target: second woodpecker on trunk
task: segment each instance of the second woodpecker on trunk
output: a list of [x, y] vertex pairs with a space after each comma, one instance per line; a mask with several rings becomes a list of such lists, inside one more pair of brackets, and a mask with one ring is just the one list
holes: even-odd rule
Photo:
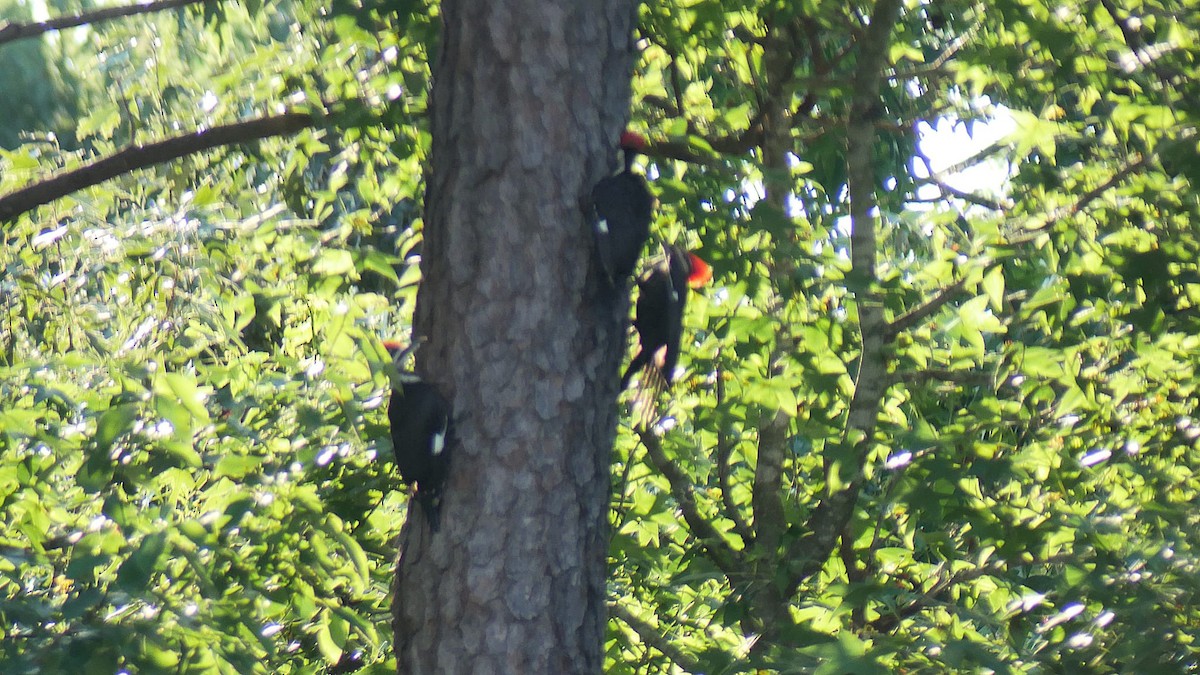
[[635, 373], [641, 372], [641, 393], [634, 405], [641, 412], [635, 416], [646, 422], [658, 393], [671, 384], [679, 353], [682, 333], [683, 314], [689, 288], [697, 288], [711, 280], [712, 272], [708, 264], [696, 255], [679, 246], [663, 244], [664, 259], [651, 267], [638, 281], [639, 292], [633, 323], [638, 335], [639, 348], [622, 377], [621, 388], [626, 389]]
[[637, 156], [645, 147], [645, 139], [635, 132], [627, 131], [621, 135], [620, 146], [623, 153], [623, 170], [600, 181], [594, 186], [584, 206], [592, 225], [599, 261], [611, 286], [617, 288], [633, 273], [648, 235], [654, 206], [654, 199], [643, 176], [633, 171], [633, 164]]
[[451, 406], [433, 385], [422, 381], [413, 373], [400, 368], [404, 359], [421, 344], [417, 342], [403, 350], [394, 342], [385, 342], [385, 347], [392, 353], [400, 372], [399, 386], [393, 389], [388, 409], [395, 461], [402, 480], [415, 487], [415, 500], [420, 504], [433, 533], [438, 530], [442, 490], [448, 473], [450, 457]]

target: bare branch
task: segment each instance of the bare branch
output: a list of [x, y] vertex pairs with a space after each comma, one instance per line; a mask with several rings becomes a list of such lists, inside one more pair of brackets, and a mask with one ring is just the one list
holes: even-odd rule
[[1115, 173], [1108, 180], [1085, 193], [1064, 213], [1058, 212], [1054, 213], [1054, 221], [1077, 214], [1109, 190], [1137, 171], [1148, 165], [1148, 158], [1144, 156], [1135, 156], [1133, 160]]
[[[976, 20], [976, 22], [961, 34], [955, 37], [936, 58], [917, 69], [905, 71], [894, 71], [890, 76], [899, 80], [911, 79], [942, 70], [952, 57], [970, 42], [977, 35], [983, 20]], [[977, 14], [982, 15], [982, 10]]]
[[[1041, 222], [1027, 227], [1024, 235], [1010, 239], [1008, 244], [1012, 246], [1024, 245], [1040, 237], [1044, 231], [1063, 219], [1076, 215], [1097, 199], [1131, 175], [1148, 165], [1150, 159], [1145, 156], [1136, 156], [1133, 160], [1114, 173], [1108, 180], [1081, 195], [1072, 204], [1054, 211]], [[964, 288], [966, 281], [965, 276], [939, 291], [934, 297], [893, 320], [886, 328], [885, 334], [890, 339], [922, 322], [955, 298]], [[986, 272], [999, 263], [993, 263], [984, 268]]]
[[693, 534], [702, 542], [712, 559], [725, 574], [732, 577], [742, 576], [741, 561], [737, 552], [733, 550], [720, 532], [699, 511], [693, 497], [693, 487], [690, 480], [668, 459], [662, 449], [659, 439], [652, 432], [638, 430], [639, 436], [648, 453], [650, 461], [667, 479], [674, 497]]
[[168, 10], [193, 4], [212, 2], [217, 0], [160, 0], [155, 2], [117, 7], [111, 7], [48, 20], [41, 22], [22, 23], [6, 22], [0, 29], [0, 45], [22, 39], [38, 36], [47, 33], [85, 25], [99, 23], [115, 19]]
[[8, 222], [25, 213], [75, 192], [93, 186], [117, 176], [199, 152], [222, 146], [249, 142], [275, 136], [288, 135], [313, 126], [323, 117], [323, 113], [308, 113], [290, 112], [274, 116], [253, 119], [197, 131], [148, 144], [131, 146], [110, 156], [35, 183], [0, 198], [0, 222]]
[[1008, 147], [999, 143], [993, 143], [971, 156], [955, 164], [945, 168], [939, 173], [943, 176], [958, 174], [963, 172], [980, 164], [984, 161], [994, 156], [999, 154]]

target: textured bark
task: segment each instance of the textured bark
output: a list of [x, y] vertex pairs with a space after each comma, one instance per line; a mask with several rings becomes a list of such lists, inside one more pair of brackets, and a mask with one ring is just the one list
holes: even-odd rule
[[425, 239], [415, 332], [429, 340], [418, 354], [418, 372], [446, 395], [454, 407], [455, 442], [439, 532], [432, 536], [416, 508], [401, 532], [395, 599], [395, 643], [400, 673], [599, 673], [603, 662], [609, 464], [616, 423], [617, 370], [624, 347], [628, 295], [606, 292], [578, 200], [613, 165], [616, 140], [627, 116], [637, 2], [497, 0], [483, 4], [452, 1], [442, 3], [443, 37], [432, 97], [432, 173], [426, 197]]

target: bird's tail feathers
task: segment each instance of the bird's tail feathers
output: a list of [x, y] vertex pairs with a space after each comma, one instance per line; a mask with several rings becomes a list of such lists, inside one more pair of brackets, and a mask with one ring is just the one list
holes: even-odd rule
[[632, 419], [636, 428], [647, 429], [655, 422], [658, 415], [657, 403], [662, 392], [667, 389], [668, 383], [663, 371], [651, 362], [641, 369], [638, 385], [632, 401]]
[[416, 494], [416, 500], [425, 516], [426, 519], [429, 524], [431, 533], [437, 533], [440, 526], [440, 515], [442, 496], [440, 491], [435, 491], [423, 490], [418, 487]]
[[619, 392], [626, 390], [629, 386], [633, 376], [641, 370], [647, 361], [647, 355], [643, 352], [639, 350], [638, 354], [632, 359], [622, 376]]

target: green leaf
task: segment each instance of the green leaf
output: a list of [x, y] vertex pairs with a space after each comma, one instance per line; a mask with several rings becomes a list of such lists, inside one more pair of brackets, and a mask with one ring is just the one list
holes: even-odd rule
[[313, 273], [320, 276], [333, 277], [342, 277], [350, 279], [358, 279], [358, 274], [355, 268], [353, 255], [349, 251], [341, 250], [322, 250], [312, 265]]
[[173, 395], [178, 402], [186, 408], [188, 412], [202, 424], [209, 423], [209, 414], [203, 403], [207, 397], [197, 385], [196, 378], [182, 373], [168, 372], [161, 374], [158, 381], [163, 387], [156, 387], [159, 391]]
[[1062, 125], [1039, 117], [1026, 111], [1012, 109], [1010, 113], [1017, 127], [1003, 142], [1013, 144], [1019, 156], [1026, 155], [1036, 150], [1053, 163], [1057, 150], [1056, 140], [1063, 131]]
[[216, 475], [238, 480], [260, 469], [263, 464], [263, 459], [259, 457], [239, 455], [225, 455], [218, 460], [214, 469]]
[[28, 436], [35, 436], [38, 432], [38, 425], [41, 415], [33, 410], [12, 409], [14, 410], [0, 410], [0, 427], [7, 433]]
[[393, 282], [396, 286], [400, 286], [400, 278], [396, 273], [394, 257], [386, 255], [377, 251], [369, 251], [363, 258], [361, 262], [361, 266], [363, 270], [373, 272]]
[[158, 571], [158, 563], [166, 549], [167, 537], [165, 532], [157, 532], [143, 537], [138, 547], [118, 568], [116, 583], [119, 588], [131, 594], [140, 594], [148, 589], [151, 579]]
[[104, 412], [98, 420], [95, 441], [100, 451], [104, 452], [108, 451], [119, 437], [131, 430], [132, 426], [138, 415], [138, 406], [131, 403], [114, 405]]
[[336, 663], [340, 660], [342, 653], [342, 646], [345, 640], [347, 626], [344, 621], [328, 612], [324, 612], [318, 625], [315, 635], [319, 651], [327, 663]]
[[997, 266], [984, 275], [982, 286], [988, 300], [993, 311], [1000, 312], [1003, 310], [1003, 304], [1005, 285], [1003, 267]]

